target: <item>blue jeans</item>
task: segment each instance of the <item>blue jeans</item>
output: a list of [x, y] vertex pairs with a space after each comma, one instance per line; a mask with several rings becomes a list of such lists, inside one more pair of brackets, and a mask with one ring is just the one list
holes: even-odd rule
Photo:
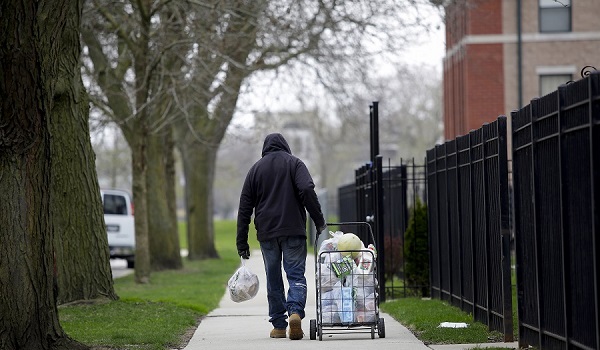
[[[267, 293], [270, 321], [274, 328], [284, 329], [287, 327], [286, 314], [290, 315], [296, 312], [301, 318], [305, 317], [305, 307], [307, 296], [307, 290], [305, 274], [307, 249], [306, 242], [306, 237], [300, 236], [291, 236], [289, 237], [280, 237], [265, 241], [260, 242], [260, 245], [265, 266], [267, 281]], [[287, 295], [287, 301], [285, 293], [281, 267], [282, 261], [289, 285], [289, 289]]]

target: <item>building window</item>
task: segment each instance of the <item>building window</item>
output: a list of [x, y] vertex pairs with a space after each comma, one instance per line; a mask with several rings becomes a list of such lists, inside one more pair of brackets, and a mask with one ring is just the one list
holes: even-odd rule
[[541, 75], [539, 80], [540, 84], [540, 96], [544, 96], [548, 94], [557, 90], [559, 85], [565, 84], [573, 79], [571, 74], [555, 74], [553, 75]]
[[539, 29], [541, 33], [562, 32], [571, 32], [571, 0], [539, 0]]

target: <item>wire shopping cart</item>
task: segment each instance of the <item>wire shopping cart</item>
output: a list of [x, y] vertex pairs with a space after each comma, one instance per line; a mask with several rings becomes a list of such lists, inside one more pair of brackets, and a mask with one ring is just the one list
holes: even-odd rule
[[367, 238], [370, 242], [362, 242], [369, 248], [346, 250], [337, 250], [336, 237], [326, 240], [318, 247], [319, 232], [315, 240], [315, 248], [316, 312], [317, 319], [310, 319], [310, 339], [315, 340], [317, 336], [321, 342], [324, 334], [341, 334], [348, 332], [370, 333], [373, 340], [377, 331], [379, 338], [385, 338], [385, 328], [384, 319], [379, 317], [379, 292], [377, 276], [376, 252], [374, 248], [375, 240], [370, 224], [366, 222], [342, 222], [338, 223], [327, 223], [328, 226], [367, 226], [369, 234]]

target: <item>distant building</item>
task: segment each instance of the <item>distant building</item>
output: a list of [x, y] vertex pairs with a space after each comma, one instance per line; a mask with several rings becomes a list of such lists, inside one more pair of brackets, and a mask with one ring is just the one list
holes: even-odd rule
[[530, 100], [556, 90], [558, 86], [572, 80], [581, 79], [580, 70], [588, 64], [600, 69], [600, 2], [596, 0], [453, 0], [445, 7], [446, 17], [446, 55], [444, 59], [444, 139], [452, 139], [480, 127], [483, 123], [493, 121], [500, 115], [510, 116], [510, 112], [529, 104]]
[[263, 130], [264, 135], [274, 132], [279, 132], [284, 136], [289, 145], [293, 155], [301, 159], [311, 171], [315, 183], [319, 183], [319, 176], [316, 168], [319, 163], [320, 152], [315, 145], [314, 135], [308, 123], [315, 118], [316, 111], [305, 111], [303, 112], [291, 112], [261, 113], [255, 115], [256, 125], [260, 125], [267, 129]]

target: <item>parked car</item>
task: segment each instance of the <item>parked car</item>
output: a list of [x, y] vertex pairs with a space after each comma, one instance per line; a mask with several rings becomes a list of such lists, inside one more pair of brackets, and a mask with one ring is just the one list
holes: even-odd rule
[[104, 214], [110, 252], [110, 259], [118, 258], [127, 260], [127, 268], [133, 268], [135, 260], [135, 237], [134, 212], [132, 197], [128, 191], [117, 189], [101, 189], [101, 195], [103, 204]]

